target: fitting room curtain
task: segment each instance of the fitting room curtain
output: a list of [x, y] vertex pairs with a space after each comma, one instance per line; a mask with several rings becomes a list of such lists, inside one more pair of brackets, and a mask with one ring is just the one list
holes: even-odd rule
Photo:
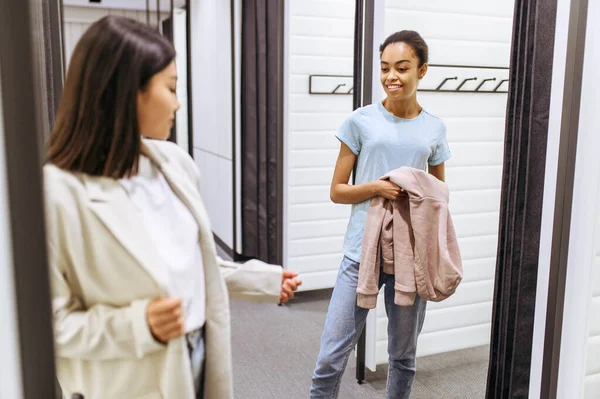
[[487, 398], [528, 398], [540, 236], [549, 112], [556, 17], [556, 0], [517, 0], [515, 6], [511, 56], [510, 87], [508, 96], [498, 251], [487, 393]]
[[256, 258], [270, 263], [281, 264], [283, 241], [282, 237], [283, 209], [282, 197], [283, 189], [283, 144], [282, 140], [283, 128], [283, 2], [278, 0], [243, 0], [242, 5], [242, 61], [241, 92], [241, 142], [242, 166], [241, 170], [242, 190], [242, 258]]

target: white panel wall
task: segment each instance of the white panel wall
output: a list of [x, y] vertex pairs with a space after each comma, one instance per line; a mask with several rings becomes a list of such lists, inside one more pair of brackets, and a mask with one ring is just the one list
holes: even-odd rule
[[[354, 2], [341, 0], [289, 1], [288, 64], [289, 102], [286, 158], [288, 162], [286, 183], [289, 197], [287, 204], [287, 266], [302, 273], [304, 290], [324, 288], [333, 286], [342, 255], [341, 249], [350, 207], [330, 203], [329, 188], [339, 146], [334, 134], [352, 110], [352, 96], [324, 96], [308, 94], [308, 75], [313, 74], [352, 75], [353, 47]], [[419, 356], [486, 344], [489, 340], [497, 241], [506, 103], [507, 94], [420, 93], [418, 98], [424, 107], [444, 120], [448, 128], [448, 139], [454, 157], [447, 163], [447, 180], [451, 190], [451, 208], [464, 260], [465, 278], [458, 292], [451, 298], [439, 304], [430, 304], [419, 348]], [[435, 64], [508, 67], [514, 2], [510, 0], [494, 1], [459, 0], [452, 2], [428, 0], [387, 0], [381, 17], [384, 28], [383, 38], [397, 30], [414, 29], [421, 33], [430, 46], [430, 63]], [[381, 302], [375, 318], [370, 317], [371, 324], [378, 325], [373, 335], [376, 353], [372, 356], [379, 363], [387, 360], [386, 316]], [[382, 91], [377, 89], [373, 100], [378, 101], [384, 97]]]
[[176, 115], [176, 142], [187, 152], [189, 151], [188, 100], [188, 95], [187, 91], [188, 87], [188, 79], [187, 50], [187, 25], [186, 27], [187, 14], [184, 9], [175, 9], [173, 14], [174, 32], [174, 44], [176, 52], [176, 64], [178, 77], [177, 84], [177, 94], [180, 104], [180, 108]]
[[[593, 234], [594, 258], [591, 273], [583, 274], [581, 279], [582, 287], [586, 287], [590, 274], [592, 275], [588, 306], [587, 318], [588, 334], [583, 396], [586, 399], [597, 399], [600, 395], [600, 162], [595, 154], [600, 143], [598, 136], [598, 122], [597, 113], [600, 106], [600, 96], [597, 90], [600, 79], [596, 66], [600, 59], [600, 29], [597, 22], [600, 17], [600, 2], [589, 2], [583, 76], [582, 102], [581, 109], [578, 141], [583, 149], [578, 148], [577, 158], [582, 157], [582, 165], [576, 164], [576, 181], [584, 187], [586, 202], [590, 206], [583, 209], [595, 210], [595, 230]], [[569, 268], [573, 267], [579, 270], [585, 270], [579, 261], [575, 261]], [[574, 207], [583, 208], [580, 204], [574, 201]], [[596, 186], [588, 180], [596, 180]], [[578, 239], [571, 233], [572, 240]], [[570, 338], [563, 335], [563, 341]], [[590, 217], [588, 213], [581, 217]], [[565, 349], [569, 350], [568, 343]], [[561, 360], [563, 356], [561, 347]], [[566, 295], [570, 294], [567, 289]]]
[[[10, 226], [8, 202], [6, 167], [4, 160], [0, 158], [0, 327], [0, 353], [4, 354], [0, 359], [0, 398], [13, 398], [18, 399], [23, 397], [21, 382], [22, 382], [21, 373], [20, 350], [17, 321], [15, 295], [13, 264], [11, 246]], [[2, 90], [0, 81], [0, 154], [5, 154], [2, 96]]]
[[288, 93], [287, 100], [286, 160], [287, 164], [285, 182], [288, 200], [284, 204], [287, 220], [286, 267], [302, 273], [303, 283], [301, 289], [308, 290], [332, 287], [334, 283], [342, 256], [341, 252], [343, 236], [350, 212], [350, 206], [332, 204], [329, 197], [329, 187], [339, 147], [339, 143], [334, 135], [343, 121], [352, 111], [352, 96], [317, 96], [308, 94], [309, 74], [330, 74], [353, 75], [354, 0], [290, 0], [286, 9], [288, 24], [286, 40]]
[[203, 175], [201, 189], [203, 198], [212, 222], [213, 232], [230, 247], [233, 248], [233, 204], [232, 103], [231, 10], [230, 1], [214, 0], [192, 2], [191, 10], [191, 26], [192, 66], [193, 72], [192, 85], [194, 157]]
[[595, 258], [593, 276], [592, 294], [590, 300], [588, 321], [589, 337], [587, 347], [587, 359], [585, 383], [584, 391], [586, 399], [595, 399], [600, 391], [600, 208], [597, 209], [597, 219], [595, 237]]
[[[64, 6], [64, 36], [66, 65], [68, 66], [73, 51], [78, 41], [90, 25], [103, 17], [107, 15], [118, 15], [131, 18], [146, 24], [146, 14], [145, 10], [139, 9], [131, 9], [124, 7], [122, 9], [116, 8], [88, 7], [74, 6]], [[156, 26], [156, 13], [151, 11], [150, 22], [152, 26]], [[161, 19], [168, 18], [169, 13], [162, 12]]]

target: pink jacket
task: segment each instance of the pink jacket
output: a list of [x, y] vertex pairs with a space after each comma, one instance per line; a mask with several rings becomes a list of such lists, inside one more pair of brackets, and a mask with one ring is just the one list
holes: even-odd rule
[[448, 208], [449, 193], [447, 185], [428, 173], [421, 170], [408, 167], [402, 167], [387, 174], [380, 179], [388, 179], [402, 188], [405, 192], [398, 200], [391, 201], [381, 197], [373, 198], [367, 214], [364, 232], [357, 290], [358, 295], [357, 304], [363, 308], [375, 308], [379, 289], [379, 278], [381, 267], [386, 274], [395, 274], [395, 304], [402, 306], [409, 306], [413, 304], [417, 292], [422, 299], [437, 302], [442, 301], [454, 293], [463, 276], [461, 257], [454, 228]]

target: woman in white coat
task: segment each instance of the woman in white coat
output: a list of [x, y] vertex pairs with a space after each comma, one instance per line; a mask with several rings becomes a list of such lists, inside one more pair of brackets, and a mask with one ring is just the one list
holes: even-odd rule
[[230, 332], [228, 297], [283, 302], [289, 300], [300, 283], [295, 273], [257, 261], [240, 265], [217, 258], [211, 227], [199, 193], [200, 176], [193, 160], [177, 146], [166, 141], [179, 105], [175, 92], [177, 78], [172, 44], [156, 31], [130, 19], [109, 16], [92, 25], [74, 49], [56, 124], [49, 140], [49, 156], [44, 171], [58, 378], [65, 397], [79, 392], [87, 399], [223, 399], [232, 398]]

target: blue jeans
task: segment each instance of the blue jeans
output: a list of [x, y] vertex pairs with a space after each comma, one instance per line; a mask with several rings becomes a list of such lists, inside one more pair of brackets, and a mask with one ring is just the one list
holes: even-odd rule
[[204, 332], [204, 328], [200, 328], [185, 335], [187, 345], [192, 369], [192, 373], [197, 399], [202, 399], [204, 395], [204, 373], [205, 355]]
[[[360, 333], [364, 327], [369, 310], [357, 306], [357, 291], [359, 264], [345, 257], [342, 261], [331, 299], [321, 340], [320, 350], [312, 380], [310, 391], [310, 399], [333, 399], [338, 397], [341, 380], [350, 354], [356, 344]], [[426, 306], [426, 302], [417, 295], [414, 305], [407, 307], [394, 305], [394, 275], [385, 274], [382, 270], [380, 274], [379, 289], [385, 284], [385, 303], [388, 320], [388, 345], [389, 365], [387, 381], [387, 398], [396, 399], [409, 399], [416, 371], [416, 353], [417, 339], [424, 321]]]

